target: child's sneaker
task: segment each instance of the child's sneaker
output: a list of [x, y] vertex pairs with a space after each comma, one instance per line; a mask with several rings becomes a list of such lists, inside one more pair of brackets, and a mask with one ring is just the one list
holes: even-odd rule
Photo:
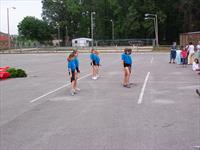
[[74, 96], [75, 94], [75, 90], [71, 90], [71, 95]]
[[91, 78], [94, 80], [97, 80], [97, 77], [96, 76]]
[[125, 87], [128, 85], [122, 84], [124, 88]]

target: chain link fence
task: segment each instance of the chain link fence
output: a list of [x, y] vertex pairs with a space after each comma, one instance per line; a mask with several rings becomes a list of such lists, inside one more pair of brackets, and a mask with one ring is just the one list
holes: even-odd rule
[[118, 39], [116, 40], [98, 40], [94, 43], [96, 43], [96, 46], [100, 46], [104, 47], [111, 46], [117, 46], [115, 47], [120, 46], [153, 46], [154, 48], [155, 44], [155, 39]]

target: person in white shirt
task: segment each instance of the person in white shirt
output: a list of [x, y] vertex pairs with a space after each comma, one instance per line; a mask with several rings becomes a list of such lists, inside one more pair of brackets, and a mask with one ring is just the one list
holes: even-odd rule
[[200, 42], [199, 40], [197, 47], [196, 45], [197, 53], [197, 57], [199, 60], [200, 62]]
[[194, 60], [194, 52], [195, 54], [194, 48], [194, 44], [193, 46], [192, 42], [189, 43], [188, 52], [189, 52], [188, 59], [188, 64], [192, 64]]
[[176, 62], [179, 66], [181, 63], [181, 50], [179, 49], [177, 50], [176, 51]]
[[192, 67], [193, 71], [200, 71], [199, 60], [196, 58], [195, 57]]

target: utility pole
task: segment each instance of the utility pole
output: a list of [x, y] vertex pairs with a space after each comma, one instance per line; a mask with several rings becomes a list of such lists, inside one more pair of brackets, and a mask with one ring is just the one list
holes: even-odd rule
[[112, 38], [113, 42], [115, 38], [114, 35], [115, 37], [114, 32], [114, 21], [112, 20], [110, 20], [112, 24]]
[[[9, 17], [9, 9], [11, 8], [7, 8], [7, 22], [8, 36], [8, 49], [12, 48], [11, 47], [10, 34], [10, 30]], [[16, 7], [11, 7], [12, 9], [16, 9]]]
[[97, 14], [95, 12], [91, 12], [91, 32], [92, 46], [93, 49], [94, 45], [94, 19], [93, 15]]

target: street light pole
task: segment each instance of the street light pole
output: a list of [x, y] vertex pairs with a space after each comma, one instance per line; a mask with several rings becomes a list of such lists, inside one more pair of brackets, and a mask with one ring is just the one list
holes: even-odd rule
[[58, 40], [59, 42], [58, 43], [60, 48], [60, 26], [58, 24]]
[[114, 21], [112, 20], [110, 20], [112, 24], [112, 39], [114, 42]]
[[56, 22], [57, 32], [58, 45], [59, 48], [60, 46], [60, 26], [58, 22]]
[[155, 18], [156, 22], [155, 20], [156, 24], [156, 42], [157, 48], [159, 46], [159, 42], [158, 33], [158, 18], [156, 13], [155, 16], [156, 20]]
[[[7, 8], [7, 22], [8, 36], [8, 49], [12, 48], [11, 47], [10, 34], [9, 21], [9, 9], [11, 8]], [[11, 7], [13, 9], [17, 9], [15, 7]]]
[[[156, 26], [156, 19], [154, 18], [149, 17], [145, 17], [145, 20], [149, 20], [150, 19], [154, 21], [154, 28], [155, 38], [156, 40], [157, 41], [157, 34], [156, 29], [157, 31]], [[158, 43], [156, 42], [156, 44]]]
[[9, 24], [9, 8], [7, 8], [7, 23], [8, 37], [8, 49], [10, 49], [10, 37]]
[[94, 24], [93, 15], [97, 14], [95, 12], [91, 12], [91, 33], [92, 45], [92, 49], [94, 45], [94, 32], [93, 34], [94, 30]]
[[[145, 16], [146, 18], [144, 19], [154, 19], [155, 35], [156, 41], [156, 46], [159, 47], [159, 43], [158, 32], [158, 18], [157, 14], [145, 14]], [[149, 18], [148, 16], [155, 17], [153, 18]]]

